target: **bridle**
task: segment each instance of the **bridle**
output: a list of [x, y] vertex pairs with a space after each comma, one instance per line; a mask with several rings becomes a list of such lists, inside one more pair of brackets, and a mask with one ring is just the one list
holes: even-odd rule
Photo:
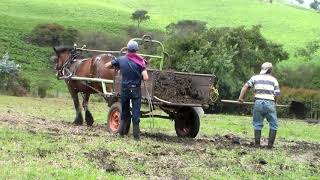
[[[71, 50], [73, 51], [69, 52], [69, 56], [65, 61], [61, 67], [57, 68], [56, 67], [57, 73], [57, 77], [58, 79], [64, 77], [62, 78], [67, 78], [67, 79], [71, 77], [73, 74], [73, 73], [70, 69], [70, 65], [80, 56], [80, 52], [79, 54], [76, 50]], [[59, 60], [59, 56], [58, 54], [58, 58]], [[58, 63], [57, 61], [56, 65]]]

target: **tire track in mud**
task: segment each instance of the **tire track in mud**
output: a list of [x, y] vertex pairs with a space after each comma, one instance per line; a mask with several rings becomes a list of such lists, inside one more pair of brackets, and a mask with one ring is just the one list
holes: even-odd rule
[[[0, 113], [0, 123], [13, 128], [23, 129], [31, 133], [47, 133], [54, 136], [74, 135], [85, 136], [114, 136], [107, 132], [107, 126], [104, 124], [94, 124], [91, 128], [85, 125], [81, 126], [76, 126], [72, 123], [59, 120], [49, 119], [44, 118], [19, 115], [11, 113]], [[243, 138], [233, 134], [219, 135], [215, 135], [211, 137], [204, 137], [192, 139], [186, 138], [181, 138], [174, 136], [167, 135], [162, 133], [156, 133], [142, 132], [142, 137], [151, 139], [159, 142], [180, 143], [190, 146], [209, 145], [207, 144], [214, 145], [216, 149], [229, 149], [238, 148], [243, 149], [254, 148], [252, 140], [248, 138]], [[320, 144], [312, 143], [304, 141], [288, 141], [281, 139], [279, 139], [282, 145], [276, 148], [283, 148], [288, 150], [292, 154], [302, 152], [310, 151], [314, 151], [320, 154]]]

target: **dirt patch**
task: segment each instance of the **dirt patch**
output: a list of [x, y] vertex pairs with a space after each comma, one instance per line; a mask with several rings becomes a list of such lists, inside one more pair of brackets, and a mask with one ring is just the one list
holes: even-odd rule
[[320, 155], [320, 144], [312, 143], [304, 141], [287, 141], [283, 148], [284, 148], [288, 149], [291, 154], [299, 154], [311, 151], [316, 153], [316, 154]]
[[[85, 126], [76, 126], [71, 123], [58, 120], [51, 120], [43, 118], [18, 115], [11, 113], [0, 113], [0, 124], [4, 124], [12, 128], [24, 129], [33, 134], [40, 133], [47, 133], [54, 136], [64, 136], [77, 135], [85, 137], [106, 136], [114, 136], [107, 132], [107, 128], [106, 125], [96, 124], [92, 127]], [[152, 139], [156, 141], [170, 143], [175, 143], [184, 144], [191, 148], [184, 149], [187, 151], [196, 151], [200, 153], [205, 151], [205, 146], [213, 146], [217, 149], [241, 149], [240, 155], [246, 155], [250, 150], [255, 148], [251, 138], [246, 138], [233, 134], [206, 136], [199, 138], [192, 139], [186, 138], [181, 138], [160, 133], [155, 133], [143, 132], [141, 137]], [[291, 154], [299, 154], [309, 152], [315, 154], [314, 158], [320, 156], [320, 144], [306, 142], [304, 141], [285, 141], [279, 138], [279, 144], [276, 144], [276, 148], [286, 149]], [[42, 156], [45, 153], [41, 152]], [[161, 152], [158, 152], [161, 156]]]
[[196, 89], [192, 85], [192, 76], [176, 74], [173, 72], [166, 71], [168, 72], [159, 72], [155, 73], [154, 77], [155, 81], [154, 90], [154, 95], [157, 97], [170, 102], [177, 103], [189, 103], [191, 104], [204, 103], [203, 100]]
[[91, 127], [85, 126], [76, 126], [70, 122], [65, 122], [60, 120], [40, 118], [41, 117], [27, 116], [19, 115], [11, 113], [0, 113], [0, 124], [5, 124], [13, 128], [18, 128], [26, 130], [32, 134], [41, 133], [47, 133], [54, 136], [65, 135], [72, 135], [95, 136], [103, 136], [108, 135], [106, 125], [95, 125]]
[[97, 167], [103, 169], [107, 172], [114, 172], [118, 171], [118, 168], [115, 161], [111, 159], [113, 159], [114, 158], [108, 150], [104, 149], [100, 149], [89, 153], [85, 153], [85, 154], [89, 160], [95, 162], [97, 165]]

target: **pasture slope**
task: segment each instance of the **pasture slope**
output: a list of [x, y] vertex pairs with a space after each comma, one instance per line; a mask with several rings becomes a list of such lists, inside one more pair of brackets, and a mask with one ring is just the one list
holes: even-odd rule
[[[5, 96], [0, 96], [0, 179], [150, 179], [278, 179], [320, 179], [320, 136], [319, 131], [320, 125], [314, 125], [299, 121], [280, 119], [281, 128], [278, 136], [275, 149], [271, 150], [254, 148], [251, 144], [252, 138], [251, 118], [247, 117], [219, 115], [205, 115], [202, 119], [200, 134], [197, 139], [180, 139], [175, 136], [173, 123], [167, 120], [155, 119], [155, 128], [150, 128], [151, 119], [142, 119], [142, 140], [138, 142], [134, 141], [132, 136], [121, 138], [106, 133], [105, 119], [107, 109], [105, 103], [91, 103], [91, 109], [96, 120], [94, 127], [74, 126], [70, 123], [73, 118], [73, 109], [70, 99], [41, 99], [26, 97], [21, 98]], [[263, 130], [263, 136], [267, 137], [267, 130]], [[265, 138], [262, 144], [266, 144]]]
[[115, 34], [123, 32], [126, 27], [133, 24], [129, 17], [132, 12], [137, 9], [145, 9], [150, 12], [151, 20], [142, 24], [143, 28], [164, 30], [169, 23], [184, 19], [195, 19], [208, 22], [208, 26], [238, 26], [243, 25], [249, 27], [260, 23], [263, 27], [263, 34], [268, 38], [276, 42], [282, 43], [289, 52], [293, 52], [295, 48], [300, 46], [316, 37], [320, 28], [319, 13], [312, 11], [295, 8], [288, 6], [276, 1], [272, 4], [257, 0], [203, 0], [199, 1], [193, 0], [167, 0], [163, 1], [155, 0], [59, 0], [52, 1], [38, 0], [9, 0], [11, 1], [0, 0], [0, 54], [7, 52], [11, 54], [13, 58], [21, 64], [23, 69], [23, 75], [31, 81], [31, 87], [36, 86], [37, 80], [49, 80], [53, 87], [57, 86], [58, 82], [54, 80], [50, 64], [47, 60], [52, 52], [50, 48], [41, 48], [25, 43], [24, 39], [34, 26], [40, 23], [58, 23], [67, 26], [72, 26], [83, 31], [100, 31]]

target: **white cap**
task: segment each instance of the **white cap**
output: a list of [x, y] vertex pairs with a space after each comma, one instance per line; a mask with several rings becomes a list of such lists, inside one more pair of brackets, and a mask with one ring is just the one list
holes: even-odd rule
[[271, 70], [272, 68], [272, 63], [268, 62], [266, 62], [262, 64], [260, 74], [266, 74], [270, 68]]
[[132, 50], [137, 51], [139, 50], [139, 46], [137, 42], [132, 40], [130, 40], [127, 45], [128, 50]]

